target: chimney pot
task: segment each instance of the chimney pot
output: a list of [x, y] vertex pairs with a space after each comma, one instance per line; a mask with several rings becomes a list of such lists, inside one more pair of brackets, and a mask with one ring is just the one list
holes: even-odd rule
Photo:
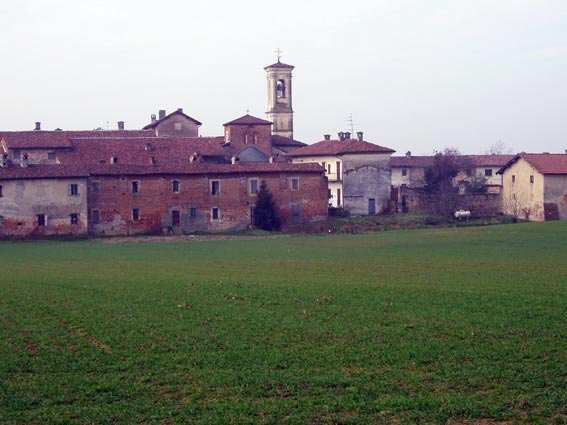
[[411, 151], [407, 151], [406, 153], [406, 157], [411, 157], [412, 155]]
[[157, 121], [157, 119], [156, 114], [152, 114], [151, 117], [151, 122], [153, 123]]
[[166, 115], [166, 110], [159, 110], [159, 118], [160, 120], [164, 118]]
[[329, 134], [325, 134], [324, 136], [324, 140], [329, 140], [331, 139], [331, 135]]
[[41, 129], [41, 122], [35, 122], [35, 131], [40, 131]]
[[177, 112], [183, 113], [183, 108], [179, 108], [178, 107]]
[[363, 136], [364, 136], [362, 131], [358, 131], [357, 133], [357, 137], [359, 141], [363, 141]]
[[344, 139], [344, 132], [338, 132], [338, 137], [340, 141], [343, 141]]
[[119, 130], [123, 131], [125, 128], [125, 122], [123, 121], [118, 121], [117, 126], [118, 124], [118, 130]]

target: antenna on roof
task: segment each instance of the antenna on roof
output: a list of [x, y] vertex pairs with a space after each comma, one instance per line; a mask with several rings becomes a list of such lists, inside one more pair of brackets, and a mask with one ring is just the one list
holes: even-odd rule
[[347, 119], [347, 123], [348, 123], [351, 134], [354, 134], [354, 122], [352, 113], [350, 113]]
[[283, 53], [283, 52], [279, 47], [273, 52], [276, 53], [277, 61], [277, 63], [280, 63], [280, 60]]

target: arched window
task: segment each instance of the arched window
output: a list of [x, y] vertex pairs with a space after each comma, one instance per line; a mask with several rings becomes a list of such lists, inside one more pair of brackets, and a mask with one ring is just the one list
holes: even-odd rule
[[258, 144], [258, 135], [259, 134], [255, 133], [253, 135], [253, 142], [254, 144]]
[[246, 133], [244, 136], [244, 144], [248, 144], [249, 140], [249, 135]]
[[278, 80], [276, 84], [276, 94], [277, 98], [285, 98], [285, 84], [284, 80]]

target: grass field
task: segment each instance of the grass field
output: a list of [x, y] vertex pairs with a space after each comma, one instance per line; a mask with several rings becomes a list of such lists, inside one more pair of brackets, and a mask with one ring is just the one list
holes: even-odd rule
[[285, 424], [467, 423], [472, 419], [489, 419], [499, 423], [567, 424], [567, 223], [559, 223], [400, 231], [351, 236], [286, 236], [270, 239], [195, 242], [110, 244], [105, 241], [0, 243], [0, 424], [102, 423], [170, 424], [177, 423], [214, 424], [234, 423]]

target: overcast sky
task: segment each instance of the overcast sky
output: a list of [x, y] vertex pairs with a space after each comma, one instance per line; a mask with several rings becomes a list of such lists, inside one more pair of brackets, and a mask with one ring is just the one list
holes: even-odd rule
[[44, 129], [90, 129], [100, 126], [114, 127], [117, 120], [125, 120], [127, 128], [141, 128], [160, 107], [169, 111], [179, 107], [202, 123], [202, 135], [222, 135], [222, 124], [249, 111], [264, 118], [266, 93], [264, 66], [273, 62], [276, 46], [284, 51], [282, 61], [295, 65], [294, 82], [295, 138], [310, 143], [320, 140], [324, 134], [348, 129], [347, 118], [352, 113], [356, 130], [363, 130], [367, 140], [398, 150], [424, 154], [452, 145], [465, 153], [481, 152], [500, 140], [515, 151], [542, 151], [561, 152], [567, 149], [567, 0], [454, 0], [248, 1], [38, 0], [0, 1], [0, 130], [32, 130], [35, 121], [41, 121]]

